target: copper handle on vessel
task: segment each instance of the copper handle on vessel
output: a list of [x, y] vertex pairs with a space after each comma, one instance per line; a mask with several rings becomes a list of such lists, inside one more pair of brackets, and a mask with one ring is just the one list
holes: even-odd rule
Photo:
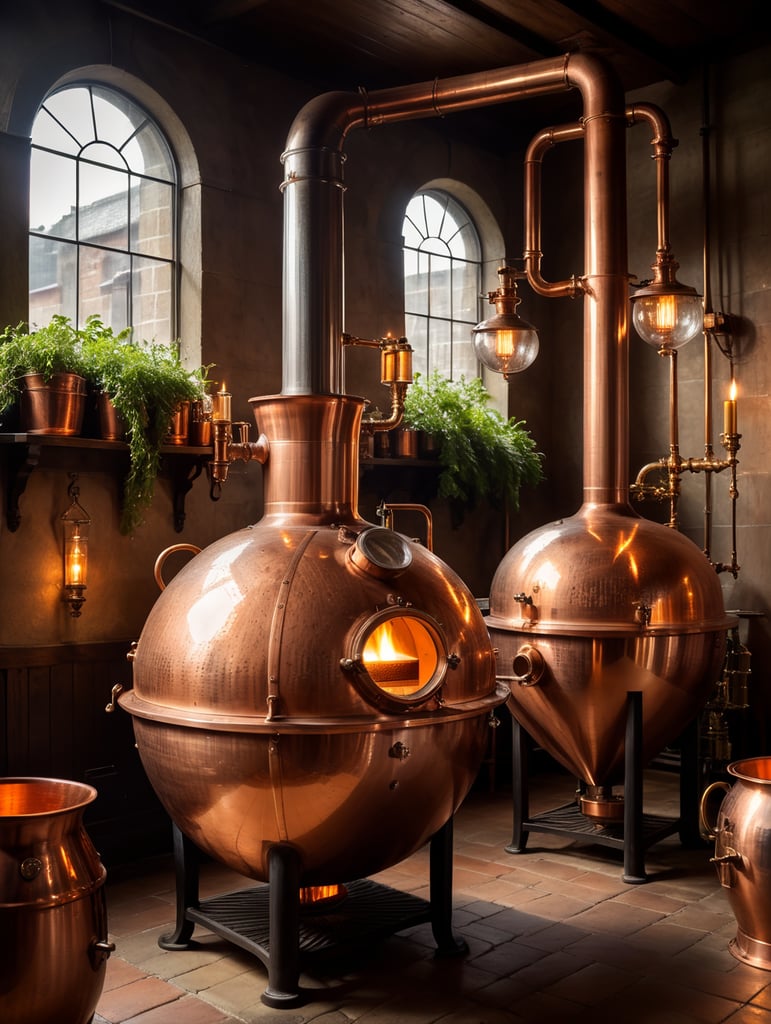
[[707, 839], [713, 840], [717, 839], [719, 832], [717, 828], [717, 822], [710, 824], [707, 818], [707, 802], [712, 793], [719, 789], [727, 793], [730, 791], [730, 785], [721, 779], [708, 785], [702, 794], [699, 807], [699, 813], [702, 836]]
[[89, 949], [89, 956], [93, 970], [96, 970], [108, 959], [110, 955], [116, 948], [115, 943], [107, 940], [93, 940]]
[[105, 707], [105, 713], [113, 713], [116, 709], [118, 705], [117, 702], [118, 698], [123, 691], [123, 684], [115, 684], [111, 690], [111, 698], [109, 703]]
[[188, 551], [195, 555], [200, 553], [201, 548], [195, 545], [187, 543], [179, 543], [170, 546], [163, 550], [159, 555], [156, 560], [154, 568], [154, 578], [161, 592], [165, 589], [166, 585], [162, 577], [162, 569], [168, 556], [179, 551]]

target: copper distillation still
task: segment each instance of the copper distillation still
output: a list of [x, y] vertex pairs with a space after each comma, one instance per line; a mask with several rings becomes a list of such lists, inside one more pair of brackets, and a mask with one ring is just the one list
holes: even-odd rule
[[[372, 895], [353, 882], [402, 859], [431, 840], [432, 894], [429, 909], [410, 907], [402, 919], [431, 919], [440, 952], [458, 951], [450, 926], [451, 822], [482, 761], [492, 711], [511, 695], [517, 715], [593, 783], [615, 769], [624, 738], [617, 736], [627, 690], [645, 688], [646, 741], [657, 743], [690, 714], [704, 675], [719, 656], [726, 620], [713, 571], [696, 547], [676, 532], [640, 519], [627, 504], [627, 299], [623, 95], [613, 72], [598, 58], [579, 53], [516, 67], [369, 93], [327, 93], [306, 104], [292, 124], [283, 158], [285, 173], [283, 384], [281, 395], [251, 399], [260, 438], [254, 443], [221, 407], [214, 419], [212, 477], [222, 483], [233, 459], [256, 460], [264, 466], [265, 515], [258, 523], [212, 544], [189, 562], [158, 597], [133, 653], [133, 687], [119, 702], [133, 717], [138, 751], [153, 787], [173, 820], [179, 874], [177, 928], [161, 944], [184, 949], [198, 921], [254, 952], [269, 966], [265, 1003], [285, 1007], [298, 1002], [299, 951], [312, 929], [300, 906], [303, 895], [331, 885], [333, 902], [343, 908]], [[357, 512], [359, 439], [364, 401], [342, 393], [343, 144], [350, 131], [576, 89], [584, 103], [586, 270], [579, 285], [585, 301], [585, 503], [576, 517], [532, 533], [503, 560], [490, 594], [491, 633], [465, 584], [432, 553], [390, 529], [365, 523]], [[264, 884], [219, 903], [198, 900], [194, 847]], [[388, 633], [402, 646], [396, 656], [380, 653]], [[523, 660], [539, 665], [540, 679], [524, 680]], [[648, 729], [650, 713], [669, 722], [670, 728]], [[327, 938], [314, 931], [310, 942], [323, 946]], [[359, 922], [379, 916], [371, 904]]]
[[[560, 832], [624, 850], [624, 881], [645, 882], [643, 849], [674, 831], [696, 837], [698, 795], [696, 717], [719, 673], [728, 631], [738, 620], [725, 612], [717, 572], [724, 570], [675, 529], [640, 518], [630, 505], [627, 473], [628, 391], [626, 304], [621, 300], [625, 215], [610, 217], [608, 207], [594, 208], [591, 191], [587, 197], [586, 274], [553, 284], [540, 278], [539, 169], [544, 152], [556, 143], [584, 139], [587, 184], [597, 170], [597, 154], [592, 154], [591, 124], [585, 117], [580, 123], [542, 132], [530, 145], [527, 156], [525, 273], [534, 290], [548, 296], [583, 294], [586, 307], [584, 358], [584, 502], [576, 515], [545, 526], [519, 541], [504, 557], [491, 586], [489, 628], [498, 652], [498, 676], [511, 684], [510, 706], [514, 715], [515, 821], [510, 853], [523, 853], [530, 831]], [[696, 292], [677, 283], [668, 235], [668, 164], [674, 144], [665, 114], [650, 104], [627, 107], [617, 125], [650, 124], [657, 172], [658, 245], [652, 284], [638, 289], [638, 298], [666, 291], [689, 302], [692, 316], [702, 315]], [[578, 779], [577, 801], [535, 818], [528, 818], [525, 744], [521, 728]], [[681, 804], [690, 808], [691, 820], [653, 819], [642, 811], [642, 770], [666, 745], [682, 735]], [[721, 438], [729, 458], [718, 461], [710, 449], [703, 460], [682, 461], [673, 441], [667, 466], [673, 493], [684, 469], [708, 473], [730, 469], [734, 495], [739, 435], [729, 421]], [[614, 180], [621, 172], [610, 149], [603, 165]], [[675, 345], [661, 342], [662, 351], [676, 368]], [[676, 432], [676, 403], [670, 420]]]

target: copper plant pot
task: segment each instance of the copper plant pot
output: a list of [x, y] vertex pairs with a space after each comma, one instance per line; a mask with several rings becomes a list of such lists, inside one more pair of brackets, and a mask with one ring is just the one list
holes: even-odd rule
[[[753, 967], [771, 971], [771, 865], [768, 854], [771, 844], [771, 756], [735, 761], [726, 770], [736, 780], [732, 786], [721, 780], [712, 783], [704, 792], [701, 802], [701, 819], [705, 834], [715, 842], [715, 856], [710, 860], [715, 864], [722, 887], [726, 889], [729, 903], [738, 925], [737, 934], [729, 943], [729, 950], [736, 959]], [[714, 827], [707, 822], [707, 808], [711, 794], [722, 789], [726, 792], [719, 809]]]
[[0, 780], [0, 1002], [3, 1024], [84, 1024], [92, 1019], [104, 982], [106, 961], [114, 946], [107, 941], [107, 914], [103, 888], [106, 872], [82, 824], [84, 810], [96, 797], [96, 790], [86, 784], [47, 778], [7, 778]]
[[178, 403], [173, 412], [170, 426], [169, 433], [164, 439], [165, 443], [175, 445], [186, 445], [188, 442], [188, 434], [190, 415], [190, 404], [189, 400]]
[[97, 397], [97, 408], [99, 420], [100, 437], [104, 440], [119, 441], [125, 440], [127, 432], [125, 422], [123, 418], [116, 408], [109, 394], [105, 392], [100, 392]]
[[208, 447], [211, 443], [212, 430], [210, 413], [206, 411], [205, 404], [203, 400], [197, 400], [190, 403], [190, 413], [188, 433], [188, 442], [191, 446], [202, 447]]
[[397, 457], [408, 458], [417, 458], [418, 454], [418, 444], [419, 438], [418, 431], [408, 428], [400, 428], [393, 432], [394, 444], [394, 453]]
[[86, 382], [84, 378], [74, 373], [55, 373], [47, 382], [41, 374], [28, 374], [23, 377], [23, 385], [20, 395], [20, 425], [23, 432], [34, 434], [52, 434], [68, 436], [80, 435], [85, 410]]

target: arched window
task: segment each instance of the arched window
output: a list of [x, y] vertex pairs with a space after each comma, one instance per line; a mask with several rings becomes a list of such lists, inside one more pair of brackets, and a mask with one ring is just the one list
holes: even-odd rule
[[145, 110], [122, 93], [99, 83], [68, 85], [51, 93], [40, 107], [33, 123], [30, 184], [29, 319], [31, 324], [46, 324], [54, 313], [61, 313], [80, 326], [94, 313], [117, 331], [131, 325], [135, 340], [172, 341], [177, 331], [177, 284], [176, 251], [178, 191], [176, 165], [166, 139]]
[[471, 330], [479, 321], [479, 298], [481, 291], [481, 247], [477, 231], [464, 207], [447, 193], [436, 189], [427, 189], [417, 193], [409, 202], [403, 224], [405, 303], [405, 330], [414, 351], [413, 361], [415, 370], [425, 374], [438, 370], [448, 379], [470, 378], [479, 375], [479, 367], [472, 348]]

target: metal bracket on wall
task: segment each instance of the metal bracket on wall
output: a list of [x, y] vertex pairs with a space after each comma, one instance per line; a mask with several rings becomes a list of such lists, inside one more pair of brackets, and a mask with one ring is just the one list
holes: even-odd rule
[[11, 532], [16, 532], [21, 522], [21, 515], [19, 505], [20, 500], [25, 490], [32, 471], [37, 467], [42, 449], [42, 444], [38, 442], [15, 445], [9, 450], [7, 461], [7, 472], [5, 484], [5, 515], [8, 528]]
[[[84, 468], [84, 460], [89, 461], [95, 470], [105, 470], [105, 465], [112, 466], [117, 458], [122, 464], [128, 456], [128, 446], [122, 442], [50, 434], [32, 435], [28, 433], [0, 433], [0, 447], [3, 476], [5, 516], [8, 531], [17, 532], [22, 520], [20, 502], [31, 474], [38, 465], [44, 452], [58, 451], [67, 453], [53, 464], [58, 467], [70, 466], [76, 458], [79, 467]], [[185, 498], [213, 455], [209, 447], [195, 447], [163, 446], [161, 450], [163, 473], [172, 481], [174, 530], [179, 533], [183, 530], [185, 519]], [[126, 471], [122, 465], [121, 475]]]

